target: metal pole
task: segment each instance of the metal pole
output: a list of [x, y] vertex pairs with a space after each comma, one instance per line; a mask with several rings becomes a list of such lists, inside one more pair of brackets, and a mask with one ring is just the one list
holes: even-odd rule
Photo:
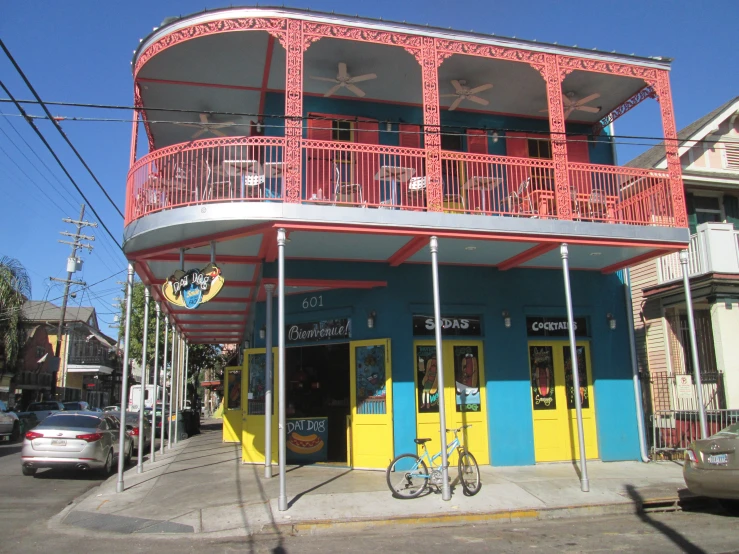
[[438, 240], [436, 236], [432, 236], [430, 240], [430, 249], [432, 261], [432, 270], [435, 326], [435, 334], [437, 366], [438, 400], [440, 424], [441, 454], [442, 476], [442, 500], [449, 501], [451, 497], [448, 469], [447, 444], [446, 435], [447, 431], [446, 426], [445, 404], [444, 393], [445, 390], [442, 345], [442, 337], [441, 333], [442, 325], [440, 311], [439, 281], [438, 270]]
[[[183, 338], [184, 356], [184, 368], [183, 391], [183, 404], [186, 408], [186, 404], [188, 397], [188, 390], [189, 368], [189, 345], [186, 339]], [[192, 399], [191, 401], [191, 408], [192, 406]]]
[[266, 298], [266, 345], [265, 394], [265, 478], [272, 478], [272, 445], [271, 441], [272, 425], [272, 417], [273, 411], [272, 407], [273, 379], [272, 333], [272, 300], [275, 286], [272, 284], [265, 284]]
[[699, 363], [696, 336], [691, 291], [689, 279], [688, 258], [688, 250], [682, 250], [680, 253], [680, 262], [682, 266], [683, 278], [688, 319], [691, 349], [694, 377], [696, 386], [697, 400], [699, 407], [699, 415], [701, 431], [701, 438], [704, 439], [708, 437], [706, 420], [705, 407], [703, 400], [702, 385]]
[[157, 419], [156, 415], [159, 386], [159, 364], [158, 360], [159, 352], [160, 320], [161, 310], [159, 302], [155, 303], [156, 317], [155, 346], [153, 383], [154, 387], [154, 398], [152, 414], [152, 430], [150, 458], [150, 462], [155, 462], [156, 444], [156, 425]]
[[568, 253], [568, 247], [566, 243], [563, 243], [560, 249], [562, 261], [565, 290], [568, 324], [574, 394], [578, 433], [580, 457], [580, 480], [582, 492], [589, 492], [589, 479], [588, 479], [583, 426], [582, 411], [580, 395], [580, 385], [573, 313], [570, 282], [569, 276]]
[[172, 447], [172, 420], [173, 406], [176, 401], [175, 382], [176, 378], [175, 357], [175, 328], [173, 323], [172, 326], [171, 344], [170, 359], [170, 397], [168, 422], [167, 443], [167, 450], [170, 451]]
[[143, 473], [144, 428], [144, 419], [145, 395], [148, 378], [146, 369], [148, 340], [148, 326], [149, 312], [150, 292], [148, 287], [145, 287], [144, 316], [142, 348], [141, 385], [139, 408], [139, 419], [138, 426], [139, 430], [137, 454], [137, 473]]
[[[167, 411], [167, 397], [169, 394], [170, 398], [169, 402], [171, 405], [171, 392], [168, 392], [167, 387], [167, 378], [168, 374], [167, 365], [168, 343], [169, 327], [169, 318], [165, 316], [164, 348], [162, 367], [162, 394], [163, 398], [161, 422], [160, 423], [161, 428], [160, 433], [160, 454], [164, 455], [165, 422]], [[171, 381], [171, 371], [170, 373], [170, 383]]]
[[124, 488], [124, 480], [123, 476], [124, 466], [124, 453], [126, 430], [126, 413], [128, 398], [128, 371], [130, 339], [130, 329], [132, 298], [133, 281], [134, 271], [134, 262], [129, 262], [126, 290], [126, 315], [124, 341], [124, 350], [122, 374], [121, 403], [121, 410], [119, 440], [118, 473], [116, 488], [117, 493], [123, 492]]
[[650, 460], [647, 453], [646, 438], [644, 422], [645, 421], [642, 397], [642, 392], [638, 369], [638, 362], [636, 350], [630, 278], [630, 272], [627, 267], [624, 271], [624, 282], [625, 302], [627, 313], [627, 321], [632, 371], [632, 379], [636, 406], [637, 426], [641, 458], [643, 462], [648, 463]]
[[279, 486], [278, 511], [287, 511], [286, 474], [286, 432], [285, 409], [286, 392], [285, 377], [285, 333], [284, 329], [285, 319], [285, 282], [284, 255], [286, 240], [285, 229], [280, 228], [277, 233], [278, 253], [278, 438]]
[[176, 353], [177, 381], [175, 410], [174, 433], [173, 443], [176, 447], [178, 443], [179, 437], [179, 416], [182, 408], [181, 399], [182, 369], [182, 360], [181, 355], [182, 351], [181, 338], [179, 331], [177, 332]]

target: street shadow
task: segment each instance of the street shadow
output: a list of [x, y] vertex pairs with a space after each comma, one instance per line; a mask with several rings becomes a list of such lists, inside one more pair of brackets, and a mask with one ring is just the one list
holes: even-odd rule
[[638, 506], [637, 515], [641, 521], [649, 525], [673, 542], [677, 546], [681, 552], [685, 552], [691, 554], [705, 554], [705, 550], [696, 545], [686, 538], [676, 530], [665, 524], [652, 518], [648, 513], [645, 513], [641, 507], [644, 501], [643, 497], [641, 496], [633, 485], [627, 485], [626, 490], [632, 501]]
[[16, 454], [21, 452], [22, 447], [22, 443], [18, 442], [19, 443], [15, 443], [5, 444], [0, 447], [0, 458], [10, 455]]
[[288, 503], [288, 509], [301, 499], [304, 495], [314, 491], [350, 473], [353, 470], [349, 469], [348, 470], [337, 475], [315, 486], [305, 490], [299, 493], [292, 498]]
[[34, 479], [43, 480], [57, 480], [61, 479], [83, 481], [96, 481], [100, 482], [104, 481], [106, 477], [94, 470], [60, 469], [53, 468], [49, 469], [41, 469], [34, 475]]

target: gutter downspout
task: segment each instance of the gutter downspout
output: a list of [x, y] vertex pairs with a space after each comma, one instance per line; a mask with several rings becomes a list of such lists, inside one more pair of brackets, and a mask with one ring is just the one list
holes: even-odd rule
[[628, 331], [634, 392], [640, 452], [642, 462], [646, 463], [650, 462], [647, 451], [644, 424], [644, 414], [642, 398], [642, 391], [638, 371], [638, 364], [636, 351], [635, 336], [630, 279], [630, 271], [627, 267], [623, 272], [624, 278], [624, 284], [625, 300], [628, 324]]

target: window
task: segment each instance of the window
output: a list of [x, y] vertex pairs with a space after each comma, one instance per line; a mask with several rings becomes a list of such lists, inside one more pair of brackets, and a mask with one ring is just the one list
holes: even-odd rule
[[352, 142], [352, 123], [348, 121], [334, 120], [332, 128], [332, 140], [337, 141], [341, 141]]
[[442, 150], [451, 151], [462, 151], [462, 131], [460, 131], [459, 134], [441, 134], [441, 146]]
[[719, 198], [706, 196], [694, 196], [694, 206], [697, 220], [697, 224], [708, 222], [720, 222], [723, 220]]
[[527, 142], [528, 144], [528, 154], [530, 158], [535, 158], [552, 159], [551, 143], [546, 139], [535, 139], [529, 138]]
[[38, 359], [42, 357], [46, 352], [44, 347], [40, 346], [36, 346], [36, 358]]
[[100, 424], [100, 418], [92, 416], [77, 414], [51, 414], [38, 425], [38, 428], [51, 428], [55, 427], [66, 428], [73, 428], [94, 429]]

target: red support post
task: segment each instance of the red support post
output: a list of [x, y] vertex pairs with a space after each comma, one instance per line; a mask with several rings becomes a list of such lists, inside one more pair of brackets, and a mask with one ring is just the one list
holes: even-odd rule
[[288, 19], [286, 25], [287, 31], [285, 35], [286, 53], [285, 115], [285, 149], [284, 154], [285, 170], [283, 198], [285, 202], [297, 203], [301, 201], [302, 159], [302, 153], [303, 79], [303, 56], [305, 48], [303, 37], [303, 21]]
[[441, 162], [440, 116], [438, 84], [438, 67], [439, 63], [436, 50], [435, 39], [424, 36], [421, 48], [420, 59], [422, 74], [424, 127], [424, 144], [426, 156], [427, 198], [427, 207], [429, 211], [442, 211], [443, 207], [442, 197], [443, 193]]
[[668, 71], [658, 71], [656, 80], [652, 85], [656, 93], [660, 106], [663, 129], [665, 140], [665, 150], [667, 165], [667, 170], [670, 177], [670, 194], [672, 202], [672, 211], [676, 227], [687, 227], [688, 225], [684, 191], [678, 147], [678, 140], [670, 89], [669, 76]]
[[554, 180], [557, 218], [561, 220], [572, 220], [572, 215], [567, 164], [566, 132], [562, 93], [562, 82], [565, 76], [570, 70], [561, 70], [559, 64], [557, 55], [550, 54], [545, 56], [545, 61], [542, 73], [546, 83], [552, 152], [552, 159], [554, 166]]

